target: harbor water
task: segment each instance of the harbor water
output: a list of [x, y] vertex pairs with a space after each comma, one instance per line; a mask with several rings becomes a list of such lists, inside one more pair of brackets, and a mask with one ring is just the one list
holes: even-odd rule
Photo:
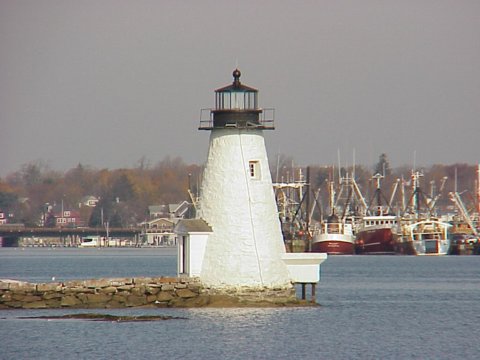
[[[478, 359], [480, 323], [480, 256], [415, 257], [411, 256], [330, 256], [321, 267], [321, 279], [317, 287], [318, 307], [302, 308], [155, 309], [83, 310], [0, 310], [0, 334], [1, 344], [0, 359], [279, 359]], [[167, 248], [111, 249], [39, 248], [0, 248], [0, 277], [35, 282], [62, 281], [77, 279], [116, 277], [172, 276], [176, 274], [176, 250]], [[60, 320], [24, 319], [30, 317], [92, 312], [116, 315], [167, 315], [181, 318], [154, 322], [101, 322], [81, 320]]]

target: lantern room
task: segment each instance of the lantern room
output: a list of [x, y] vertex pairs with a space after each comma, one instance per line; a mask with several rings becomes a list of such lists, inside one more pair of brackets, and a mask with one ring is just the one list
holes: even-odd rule
[[241, 72], [236, 68], [233, 73], [234, 80], [232, 84], [216, 90], [215, 93], [216, 97], [215, 100], [215, 110], [258, 110], [258, 90], [241, 84], [240, 80]]
[[247, 128], [264, 129], [274, 129], [273, 124], [273, 109], [266, 109], [272, 114], [270, 119], [266, 120], [264, 110], [258, 107], [258, 90], [254, 88], [242, 84], [240, 80], [241, 73], [237, 68], [233, 72], [233, 84], [215, 90], [215, 109], [208, 109], [210, 112], [210, 120], [201, 120], [200, 130], [209, 130], [221, 128], [234, 128], [243, 129]]

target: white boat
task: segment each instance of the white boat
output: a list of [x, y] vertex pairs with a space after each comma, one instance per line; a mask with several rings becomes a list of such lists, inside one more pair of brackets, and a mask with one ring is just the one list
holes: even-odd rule
[[407, 255], [447, 255], [450, 249], [451, 240], [448, 237], [448, 230], [452, 225], [448, 223], [434, 219], [425, 219], [402, 225], [401, 230], [402, 231], [397, 241], [398, 252]]
[[[450, 252], [451, 241], [449, 238], [449, 229], [452, 225], [450, 223], [442, 221], [435, 214], [435, 204], [439, 197], [441, 190], [437, 196], [427, 199], [419, 185], [419, 177], [424, 176], [419, 172], [412, 171], [412, 191], [410, 207], [410, 211], [406, 211], [399, 221], [399, 225], [398, 236], [396, 245], [397, 253], [408, 255], [446, 255]], [[421, 208], [422, 201], [425, 209], [422, 213]], [[443, 189], [446, 178], [444, 178], [441, 187]]]
[[107, 237], [97, 236], [86, 236], [88, 237], [83, 237], [79, 246], [82, 247], [129, 247], [134, 246], [134, 243], [130, 240], [121, 239], [117, 238], [113, 238], [109, 237], [107, 241]]
[[101, 237], [99, 236], [88, 236], [82, 238], [79, 247], [97, 247], [101, 246]]

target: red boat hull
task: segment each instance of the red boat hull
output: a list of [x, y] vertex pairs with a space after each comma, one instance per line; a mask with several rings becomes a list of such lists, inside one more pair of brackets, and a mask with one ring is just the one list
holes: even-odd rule
[[330, 240], [326, 240], [328, 241], [314, 242], [312, 244], [312, 252], [325, 253], [333, 255], [351, 255], [355, 253], [355, 247], [353, 243], [349, 242]]
[[357, 235], [356, 245], [355, 249], [357, 254], [395, 254], [396, 234], [393, 233], [391, 228], [378, 228], [376, 229], [367, 229], [360, 231]]

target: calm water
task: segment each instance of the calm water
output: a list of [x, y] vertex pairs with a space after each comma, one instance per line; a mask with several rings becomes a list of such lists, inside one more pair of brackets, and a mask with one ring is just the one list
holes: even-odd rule
[[[156, 314], [182, 316], [187, 319], [145, 323], [115, 323], [72, 320], [27, 320], [20, 317], [51, 314], [56, 315], [77, 312], [92, 312], [92, 310], [32, 310], [0, 311], [0, 359], [242, 359], [475, 359], [479, 358], [480, 306], [480, 256], [447, 257], [355, 256], [331, 256], [322, 266], [320, 283], [317, 288], [317, 299], [322, 307], [291, 309], [137, 309], [94, 311], [112, 314]], [[31, 281], [48, 281], [54, 276], [59, 280], [82, 278], [176, 275], [175, 250], [166, 249], [0, 249], [0, 278], [12, 278]]]

